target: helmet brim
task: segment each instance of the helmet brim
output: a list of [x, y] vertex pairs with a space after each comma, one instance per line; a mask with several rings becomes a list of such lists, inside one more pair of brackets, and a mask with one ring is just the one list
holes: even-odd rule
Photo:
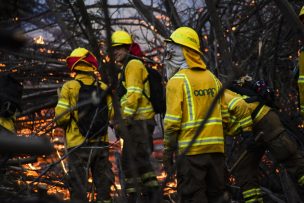
[[[164, 42], [177, 44], [178, 45], [185, 47], [187, 47], [187, 46], [184, 45], [176, 42], [174, 41], [170, 38], [166, 39], [165, 38]], [[203, 55], [203, 53], [202, 52], [197, 50], [190, 47], [187, 48], [189, 48], [193, 50], [197, 53], [201, 55]]]
[[111, 45], [112, 47], [125, 46], [131, 45], [132, 44], [120, 43], [115, 43]]

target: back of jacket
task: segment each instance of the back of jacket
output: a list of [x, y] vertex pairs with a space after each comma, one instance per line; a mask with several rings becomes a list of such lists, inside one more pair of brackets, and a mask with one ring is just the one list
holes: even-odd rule
[[[85, 141], [85, 137], [80, 133], [76, 123], [78, 119], [78, 114], [77, 110], [73, 111], [73, 112], [65, 114], [60, 118], [56, 121], [57, 125], [62, 126], [66, 129], [66, 138], [67, 148], [75, 147], [81, 144]], [[72, 107], [75, 107], [77, 103], [79, 90], [81, 86], [78, 81], [72, 80], [65, 83], [62, 88], [60, 94], [59, 100], [57, 105], [55, 109], [55, 115], [58, 116], [60, 115], [68, 109]], [[93, 77], [85, 74], [77, 74], [75, 79], [80, 80], [86, 85], [91, 85], [95, 79]], [[107, 100], [109, 112], [109, 119], [113, 115], [111, 97], [107, 95]], [[108, 135], [102, 136], [100, 141], [108, 142]], [[106, 89], [106, 85], [103, 83], [101, 83], [101, 87], [104, 91]], [[94, 139], [90, 139], [89, 142], [95, 142], [100, 140]], [[70, 115], [73, 114], [74, 120]]]
[[[201, 123], [210, 107], [211, 104], [221, 87], [220, 81], [208, 70], [204, 68], [190, 68], [182, 69], [171, 78], [168, 82], [166, 90], [167, 108], [164, 123], [165, 121], [165, 147], [169, 148], [172, 147], [173, 140], [177, 140], [178, 148], [179, 152], [181, 152], [188, 146], [198, 127]], [[222, 121], [221, 110], [221, 98], [217, 103], [217, 104], [212, 114], [208, 120], [203, 130], [191, 148], [187, 155], [192, 155], [208, 153], [224, 152], [224, 141]]]
[[299, 58], [299, 75], [298, 82], [299, 92], [300, 108], [300, 112], [303, 117], [304, 115], [304, 46], [301, 50]]
[[144, 65], [140, 60], [136, 59], [131, 59], [127, 64], [125, 68], [125, 80], [122, 82], [128, 92], [121, 98], [121, 103], [123, 115], [124, 118], [129, 118], [137, 120], [145, 120], [153, 118], [155, 114], [151, 103], [143, 94], [143, 90], [150, 98], [150, 89], [148, 81], [144, 83], [144, 80], [148, 77], [148, 73]]

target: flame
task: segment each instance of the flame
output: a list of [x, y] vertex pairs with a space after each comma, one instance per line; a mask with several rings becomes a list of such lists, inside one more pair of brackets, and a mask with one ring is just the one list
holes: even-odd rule
[[70, 75], [70, 77], [74, 78], [76, 76], [76, 72], [71, 72]]
[[44, 42], [44, 40], [42, 36], [37, 36], [39, 37], [35, 37], [34, 40], [36, 44], [42, 44], [40, 45], [45, 44]]
[[110, 62], [110, 57], [107, 55], [105, 58], [106, 62]]

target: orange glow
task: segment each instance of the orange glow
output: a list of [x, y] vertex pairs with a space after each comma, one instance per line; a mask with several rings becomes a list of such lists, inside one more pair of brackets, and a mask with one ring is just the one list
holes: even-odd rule
[[42, 44], [40, 45], [45, 44], [44, 40], [42, 36], [37, 36], [39, 37], [35, 37], [34, 40], [36, 44]]
[[70, 75], [70, 77], [74, 78], [76, 76], [76, 72], [71, 72]]

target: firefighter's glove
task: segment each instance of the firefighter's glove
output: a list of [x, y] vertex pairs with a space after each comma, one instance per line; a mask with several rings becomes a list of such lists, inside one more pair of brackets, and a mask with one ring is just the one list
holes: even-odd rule
[[250, 131], [248, 132], [243, 132], [241, 136], [242, 136], [243, 140], [243, 142], [242, 142], [244, 145], [247, 151], [254, 151], [257, 147], [257, 143], [255, 142], [255, 138], [254, 134]]
[[165, 149], [163, 157], [163, 161], [164, 171], [168, 174], [166, 175], [171, 175], [171, 177], [174, 173], [173, 164], [174, 166], [173, 157], [173, 152], [169, 151], [166, 151]]
[[[132, 124], [132, 120], [130, 119], [123, 119], [121, 123], [117, 122], [113, 123], [112, 126], [113, 126], [115, 131], [115, 135], [117, 139], [124, 138], [124, 133], [126, 133], [128, 132], [122, 132], [125, 131], [122, 129], [126, 129], [124, 130], [126, 131], [127, 131], [128, 127]], [[123, 125], [124, 125], [125, 128], [123, 128], [122, 124]]]
[[127, 127], [130, 126], [132, 123], [132, 119], [130, 118], [127, 118], [123, 119], [123, 120], [125, 127], [129, 128]]

